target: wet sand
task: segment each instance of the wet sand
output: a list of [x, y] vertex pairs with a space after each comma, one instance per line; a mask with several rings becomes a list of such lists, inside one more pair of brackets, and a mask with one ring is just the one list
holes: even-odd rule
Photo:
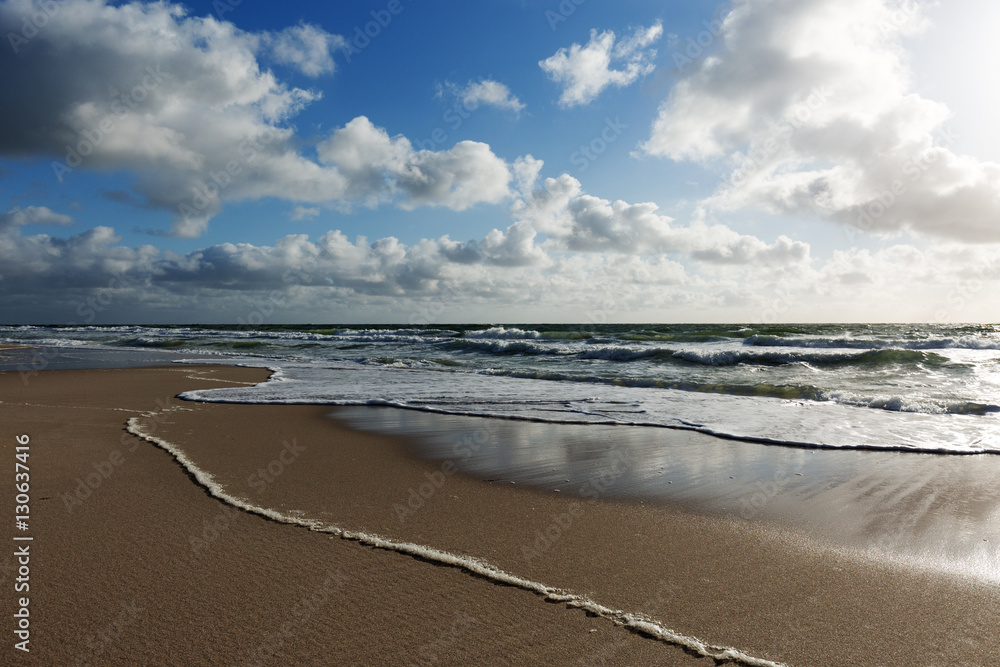
[[899, 560], [914, 566], [957, 573], [1000, 583], [1000, 461], [996, 454], [948, 455], [910, 452], [786, 447], [716, 438], [699, 432], [651, 427], [553, 424], [515, 420], [495, 420], [386, 408], [352, 407], [335, 409], [334, 417], [354, 427], [371, 432], [410, 435], [419, 456], [436, 461], [453, 460], [461, 471], [488, 480], [507, 481], [584, 498], [598, 496], [687, 508], [697, 513], [777, 526], [832, 547]]
[[[0, 452], [13, 463], [16, 434], [30, 434], [32, 482], [31, 659], [38, 664], [183, 664], [332, 664], [349, 661], [372, 664], [716, 664], [535, 594], [399, 553], [265, 519], [213, 499], [166, 451], [123, 431], [126, 419], [148, 412], [143, 429], [179, 447], [231, 495], [289, 514], [484, 559], [507, 572], [581, 594], [610, 607], [646, 614], [679, 633], [789, 665], [980, 665], [993, 663], [1000, 622], [1000, 590], [983, 581], [836, 550], [802, 532], [688, 503], [612, 498], [602, 476], [589, 478], [595, 494], [543, 491], [506, 477], [489, 481], [455, 472], [462, 455], [421, 461], [403, 438], [362, 432], [328, 419], [329, 407], [220, 405], [183, 402], [173, 398], [179, 391], [263, 380], [267, 373], [256, 368], [176, 367], [152, 369], [45, 372], [24, 383], [17, 373], [0, 374], [3, 415]], [[514, 448], [489, 426], [481, 428], [478, 450]], [[0, 577], [12, 581], [12, 562], [0, 560]], [[3, 600], [10, 620], [17, 604], [11, 592]]]

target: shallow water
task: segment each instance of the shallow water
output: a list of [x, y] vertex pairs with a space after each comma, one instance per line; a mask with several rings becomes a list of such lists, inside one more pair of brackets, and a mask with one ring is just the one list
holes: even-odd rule
[[462, 472], [490, 480], [515, 483], [587, 499], [621, 498], [648, 503], [666, 503], [751, 522], [767, 522], [836, 547], [904, 561], [1000, 583], [1000, 457], [993, 455], [965, 456], [781, 447], [720, 439], [694, 432], [624, 426], [569, 425], [455, 416], [389, 408], [353, 407], [335, 409], [332, 416], [356, 429], [407, 436], [423, 458], [455, 464]]

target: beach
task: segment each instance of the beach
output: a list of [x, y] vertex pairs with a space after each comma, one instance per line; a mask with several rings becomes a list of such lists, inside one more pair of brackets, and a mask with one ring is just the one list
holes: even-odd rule
[[0, 103], [0, 424], [0, 591], [0, 665], [390, 665], [728, 665], [750, 667], [1000, 667], [1000, 135], [995, 118], [1000, 99], [971, 74], [1000, 63], [1000, 3], [919, 0], [423, 2], [392, 0], [320, 3], [0, 0], [2, 95]]
[[[483, 560], [506, 573], [582, 596], [609, 608], [644, 615], [683, 637], [738, 650], [749, 657], [794, 665], [990, 665], [1000, 617], [1000, 593], [988, 582], [844, 553], [766, 524], [698, 512], [696, 507], [559, 494], [463, 475], [443, 461], [419, 460], [404, 439], [354, 430], [330, 419], [328, 406], [221, 405], [179, 401], [180, 391], [263, 381], [265, 369], [175, 365], [166, 368], [44, 371], [24, 383], [17, 373], [0, 374], [0, 398], [4, 405], [2, 452], [13, 462], [16, 435], [31, 436], [31, 658], [10, 647], [8, 655], [42, 664], [112, 664], [140, 660], [146, 664], [328, 664], [348, 661], [372, 664], [715, 664], [691, 650], [623, 628], [616, 622], [532, 592], [392, 548], [374, 548], [356, 535], [378, 535], [394, 544], [413, 544]], [[317, 519], [348, 532], [335, 535], [273, 520], [220, 501], [167, 451], [126, 431], [126, 420], [149, 413], [136, 423], [144, 434], [177, 446], [227, 494], [287, 516]], [[17, 603], [12, 593], [5, 600], [11, 619]], [[4, 578], [14, 579], [11, 557]]]

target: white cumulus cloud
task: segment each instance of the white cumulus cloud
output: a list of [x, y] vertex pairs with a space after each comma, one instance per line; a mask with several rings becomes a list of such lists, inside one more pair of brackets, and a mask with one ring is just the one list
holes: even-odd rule
[[586, 46], [575, 43], [568, 48], [562, 48], [548, 58], [539, 62], [539, 66], [548, 74], [551, 79], [562, 86], [559, 104], [564, 107], [588, 104], [610, 86], [625, 87], [653, 71], [656, 50], [647, 48], [663, 35], [662, 24], [657, 22], [648, 28], [640, 27], [630, 35], [617, 40], [614, 32], [591, 30], [590, 39]]
[[456, 210], [463, 210], [481, 202], [498, 203], [510, 195], [508, 184], [512, 177], [509, 165], [491, 151], [489, 146], [480, 142], [462, 141], [445, 151], [414, 150], [410, 141], [404, 136], [390, 137], [385, 129], [375, 126], [368, 118], [361, 116], [335, 130], [328, 138], [317, 145], [317, 152], [322, 164], [331, 167], [345, 177], [346, 193], [352, 197], [373, 200], [390, 197], [398, 193], [405, 195], [398, 204], [406, 210], [422, 205], [443, 206]]
[[694, 71], [676, 84], [660, 108], [642, 151], [653, 156], [726, 165], [725, 184], [703, 205], [720, 210], [752, 207], [771, 212], [826, 218], [849, 226], [853, 231], [890, 234], [905, 230], [970, 242], [1000, 242], [1000, 165], [953, 152], [956, 135], [946, 106], [915, 93], [902, 40], [927, 26], [920, 4], [910, 0], [765, 0], [740, 5], [726, 17], [720, 33], [725, 45], [699, 63]]
[[476, 82], [470, 81], [463, 87], [446, 81], [442, 89], [447, 89], [452, 96], [468, 110], [473, 110], [482, 106], [491, 106], [519, 113], [526, 107], [509, 89], [505, 84], [489, 79], [484, 79]]
[[328, 33], [317, 26], [303, 23], [283, 30], [267, 37], [266, 41], [270, 46], [274, 58], [278, 62], [296, 67], [305, 75], [313, 77], [334, 72], [335, 66], [332, 56], [332, 50], [343, 48], [347, 41], [341, 36]]
[[717, 265], [736, 265], [785, 266], [809, 263], [810, 249], [808, 244], [781, 236], [771, 245], [751, 235], [743, 235], [722, 224], [711, 225], [698, 221], [686, 226], [675, 225], [671, 217], [657, 213], [658, 207], [655, 203], [630, 203], [620, 200], [612, 201], [584, 193], [578, 180], [564, 173], [560, 178], [546, 178], [543, 187], [515, 204], [513, 214], [547, 234], [551, 249], [578, 252], [643, 256], [678, 254], [703, 263]]

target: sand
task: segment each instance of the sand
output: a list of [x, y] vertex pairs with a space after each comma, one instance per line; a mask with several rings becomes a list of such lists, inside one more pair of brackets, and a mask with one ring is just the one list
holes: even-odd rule
[[[403, 439], [358, 432], [328, 419], [329, 407], [195, 404], [173, 398], [179, 391], [263, 380], [262, 370], [210, 366], [91, 371], [44, 371], [24, 382], [17, 373], [0, 373], [0, 453], [13, 469], [16, 435], [31, 437], [31, 655], [23, 657], [11, 644], [0, 652], [9, 663], [76, 664], [715, 664], [662, 641], [654, 641], [578, 609], [456, 569], [237, 510], [212, 497], [165, 451], [124, 431], [126, 419], [148, 412], [144, 429], [178, 446], [231, 495], [297, 516], [484, 559], [510, 573], [588, 596], [604, 605], [648, 615], [680, 633], [789, 665], [985, 665], [996, 661], [993, 640], [1000, 630], [1000, 591], [984, 583], [833, 552], [796, 534], [684, 507], [598, 498], [591, 501], [463, 476], [441, 462], [418, 461]], [[0, 560], [7, 622], [16, 611], [13, 557]], [[6, 476], [3, 493], [13, 497], [12, 476]]]

